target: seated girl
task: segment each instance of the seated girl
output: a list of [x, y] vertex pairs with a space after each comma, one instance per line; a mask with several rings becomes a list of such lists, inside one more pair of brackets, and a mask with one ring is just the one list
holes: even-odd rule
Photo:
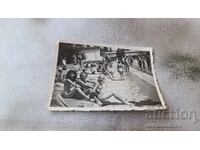
[[91, 81], [87, 79], [88, 76], [86, 72], [82, 72], [80, 75], [80, 79], [78, 81], [77, 79], [77, 84], [80, 86], [82, 91], [87, 95], [89, 95], [91, 92], [93, 88], [96, 84], [96, 82]]
[[88, 98], [90, 97], [86, 95], [81, 89], [80, 85], [79, 85], [76, 83], [77, 79], [77, 75], [76, 71], [72, 70], [69, 70], [66, 76], [66, 79], [64, 85], [64, 91], [62, 95], [63, 98], [72, 98], [79, 99], [83, 98], [87, 100], [91, 100]]

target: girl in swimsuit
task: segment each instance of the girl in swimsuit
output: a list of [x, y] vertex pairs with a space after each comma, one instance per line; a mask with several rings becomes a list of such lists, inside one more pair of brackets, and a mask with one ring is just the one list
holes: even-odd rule
[[72, 70], [69, 70], [66, 76], [66, 79], [64, 85], [64, 91], [62, 95], [62, 97], [67, 98], [83, 98], [87, 100], [91, 100], [89, 98], [89, 96], [88, 96], [82, 91], [80, 86], [77, 83], [76, 85], [77, 75], [76, 71]]
[[82, 91], [87, 95], [89, 95], [91, 92], [93, 88], [96, 84], [97, 83], [87, 79], [88, 76], [87, 73], [83, 72], [80, 74], [80, 79], [77, 80], [77, 84], [80, 85]]

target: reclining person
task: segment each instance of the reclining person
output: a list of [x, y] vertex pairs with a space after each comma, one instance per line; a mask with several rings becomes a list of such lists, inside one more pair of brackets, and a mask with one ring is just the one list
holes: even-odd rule
[[125, 100], [124, 100], [118, 95], [114, 93], [105, 93], [103, 90], [105, 81], [105, 77], [102, 75], [101, 74], [98, 78], [98, 82], [94, 88], [93, 89], [92, 93], [90, 95], [91, 98], [94, 98], [99, 105], [102, 105], [104, 101], [112, 97], [114, 97], [118, 100], [124, 104], [128, 104], [126, 105], [131, 104]]

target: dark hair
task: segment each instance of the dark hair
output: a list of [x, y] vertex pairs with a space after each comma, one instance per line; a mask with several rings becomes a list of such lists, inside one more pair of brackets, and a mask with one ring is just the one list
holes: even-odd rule
[[63, 70], [67, 70], [67, 66], [63, 66]]
[[84, 74], [85, 74], [87, 78], [87, 73], [86, 72], [82, 72], [80, 75], [80, 77], [81, 79]]
[[122, 60], [118, 60], [118, 63], [122, 63]]
[[86, 68], [82, 69], [82, 72], [86, 73], [86, 69], [84, 69]]
[[69, 79], [69, 76], [72, 72], [74, 75], [73, 79], [70, 80], [75, 81], [76, 81], [77, 77], [77, 72], [73, 70], [69, 70], [67, 74], [66, 75], [66, 79]]
[[105, 76], [101, 74], [101, 75], [98, 76], [98, 83], [101, 79], [102, 81], [105, 80]]

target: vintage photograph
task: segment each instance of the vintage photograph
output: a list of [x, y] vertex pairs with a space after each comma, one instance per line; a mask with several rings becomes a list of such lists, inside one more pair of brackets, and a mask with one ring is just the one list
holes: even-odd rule
[[152, 110], [167, 109], [157, 81], [153, 61], [153, 52], [151, 47], [131, 47], [110, 45], [88, 44], [80, 44], [61, 42], [58, 45], [58, 52], [56, 70], [54, 81], [54, 85], [51, 99], [49, 103], [49, 110], [60, 111], [114, 111], [145, 110]]

